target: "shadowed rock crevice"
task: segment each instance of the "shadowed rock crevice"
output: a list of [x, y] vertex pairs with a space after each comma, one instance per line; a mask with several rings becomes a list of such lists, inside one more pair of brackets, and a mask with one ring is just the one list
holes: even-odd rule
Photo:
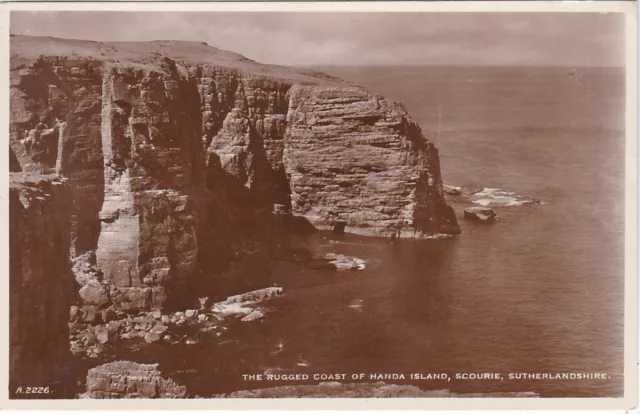
[[9, 160], [10, 172], [21, 172], [22, 168], [13, 149], [9, 148]]
[[[10, 348], [9, 380], [10, 398], [33, 398], [33, 395], [24, 394], [26, 388], [41, 384], [56, 392], [58, 398], [72, 398], [76, 389], [72, 376], [73, 363], [69, 349], [69, 308], [74, 299], [74, 282], [69, 259], [71, 227], [70, 190], [65, 182], [52, 175], [38, 175], [12, 172], [9, 195], [10, 227]], [[35, 397], [50, 398], [45, 393]], [[23, 394], [15, 393], [22, 386]]]

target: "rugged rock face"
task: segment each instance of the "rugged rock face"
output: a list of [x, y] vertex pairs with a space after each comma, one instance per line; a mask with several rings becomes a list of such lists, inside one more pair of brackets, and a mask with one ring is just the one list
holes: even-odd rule
[[425, 139], [419, 126], [409, 118], [406, 111], [401, 105], [371, 94], [362, 88], [351, 86], [315, 86], [296, 85], [292, 90], [289, 105], [287, 138], [285, 142], [285, 168], [290, 180], [292, 212], [305, 217], [318, 229], [332, 229], [340, 227], [341, 231], [379, 236], [418, 237], [428, 234], [458, 232], [454, 211], [444, 201], [437, 148]]
[[98, 366], [89, 370], [87, 377], [87, 391], [82, 398], [95, 398], [99, 399], [110, 398], [184, 398], [186, 394], [186, 388], [169, 379], [163, 379], [157, 368], [159, 364], [140, 364], [128, 361], [117, 361]]
[[194, 123], [188, 110], [189, 97], [182, 97], [175, 66], [167, 66], [168, 74], [137, 70], [133, 68], [106, 67], [102, 83], [102, 154], [104, 166], [104, 201], [98, 216], [101, 223], [96, 249], [97, 264], [108, 283], [119, 288], [121, 300], [116, 305], [126, 308], [161, 308], [166, 298], [165, 288], [169, 282], [180, 284], [195, 271], [198, 255], [195, 216], [197, 191], [203, 175], [197, 171], [202, 152], [197, 145], [198, 124]]
[[[12, 173], [9, 193], [10, 233], [10, 396], [14, 398], [27, 397], [32, 399], [34, 395], [25, 395], [25, 387], [48, 386], [50, 390], [55, 390], [58, 398], [73, 396], [73, 384], [69, 383], [72, 366], [69, 361], [69, 329], [67, 323], [69, 316], [69, 306], [73, 299], [73, 278], [69, 261], [70, 229], [70, 191], [66, 183], [54, 176]], [[19, 387], [23, 387], [23, 393], [18, 392]]]
[[68, 180], [69, 250], [80, 292], [79, 309], [88, 309], [84, 315], [159, 309], [202, 281], [202, 269], [210, 270], [224, 262], [232, 249], [231, 238], [240, 238], [274, 218], [274, 208], [280, 215], [305, 222], [312, 228], [389, 237], [421, 237], [439, 233], [459, 233], [454, 211], [445, 203], [437, 149], [423, 135], [401, 105], [371, 94], [362, 88], [317, 73], [259, 64], [242, 56], [191, 42], [103, 43], [16, 36], [11, 39], [11, 113], [10, 140], [11, 170], [29, 173], [55, 173]]

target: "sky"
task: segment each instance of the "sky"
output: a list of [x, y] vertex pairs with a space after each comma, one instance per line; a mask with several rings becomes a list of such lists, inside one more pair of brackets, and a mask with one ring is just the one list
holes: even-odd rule
[[15, 12], [11, 14], [11, 33], [104, 41], [149, 40], [192, 40], [240, 53], [251, 59], [265, 63], [301, 66], [350, 65], [417, 65], [590, 66], [624, 66], [624, 17], [618, 14], [582, 13], [435, 13], [402, 12], [388, 13], [218, 12], [72, 12]]

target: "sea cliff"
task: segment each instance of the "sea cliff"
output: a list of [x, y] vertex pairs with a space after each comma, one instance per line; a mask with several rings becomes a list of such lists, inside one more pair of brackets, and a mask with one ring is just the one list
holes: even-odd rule
[[[445, 202], [437, 148], [429, 142], [403, 106], [347, 82], [314, 71], [260, 64], [240, 55], [198, 43], [165, 41], [104, 43], [40, 37], [11, 36], [10, 156], [13, 183], [44, 175], [49, 177], [34, 187], [46, 194], [25, 205], [25, 195], [35, 188], [11, 188], [11, 241], [12, 325], [21, 325], [20, 330], [39, 329], [37, 324], [64, 328], [61, 321], [49, 321], [73, 305], [84, 322], [110, 319], [117, 313], [162, 309], [185, 298], [190, 290], [198, 289], [234, 254], [235, 242], [283, 218], [296, 229], [327, 229], [380, 237], [420, 238], [460, 232], [453, 209]], [[33, 279], [41, 289], [53, 291], [74, 278], [76, 286], [53, 302], [46, 300], [49, 316], [41, 319], [18, 310], [24, 300], [36, 300], [30, 284]], [[17, 320], [31, 316], [34, 323]]]

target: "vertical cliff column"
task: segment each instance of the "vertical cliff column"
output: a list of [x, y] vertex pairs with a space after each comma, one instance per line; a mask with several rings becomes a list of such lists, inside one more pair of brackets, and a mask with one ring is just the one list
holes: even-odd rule
[[[74, 390], [72, 378], [73, 363], [69, 349], [69, 310], [75, 290], [69, 257], [70, 246], [71, 200], [69, 188], [56, 177], [24, 173], [12, 173], [9, 194], [10, 228], [9, 234], [10, 242], [10, 359], [9, 394], [11, 398], [35, 398], [33, 394], [26, 394], [26, 387], [48, 387], [54, 395], [48, 394], [34, 395], [44, 398], [72, 398]], [[17, 390], [22, 386], [22, 394]]]
[[118, 287], [142, 287], [138, 270], [138, 245], [140, 234], [138, 214], [135, 210], [129, 170], [126, 164], [131, 164], [131, 133], [128, 122], [131, 106], [128, 91], [129, 87], [115, 69], [105, 73], [103, 85], [101, 134], [104, 164], [104, 201], [99, 216], [101, 223], [100, 235], [96, 255], [97, 263], [105, 276], [107, 282]]
[[122, 309], [156, 309], [162, 307], [169, 291], [178, 295], [197, 266], [197, 230], [195, 198], [199, 184], [192, 177], [199, 167], [193, 163], [203, 162], [203, 157], [193, 152], [202, 150], [199, 140], [200, 125], [191, 125], [194, 121], [180, 96], [182, 80], [176, 70], [165, 73], [133, 68], [116, 68], [105, 74], [103, 104], [103, 142], [105, 165], [105, 202], [101, 211], [102, 229], [96, 254], [98, 265], [102, 270], [106, 280], [116, 288], [112, 294], [115, 304]]

